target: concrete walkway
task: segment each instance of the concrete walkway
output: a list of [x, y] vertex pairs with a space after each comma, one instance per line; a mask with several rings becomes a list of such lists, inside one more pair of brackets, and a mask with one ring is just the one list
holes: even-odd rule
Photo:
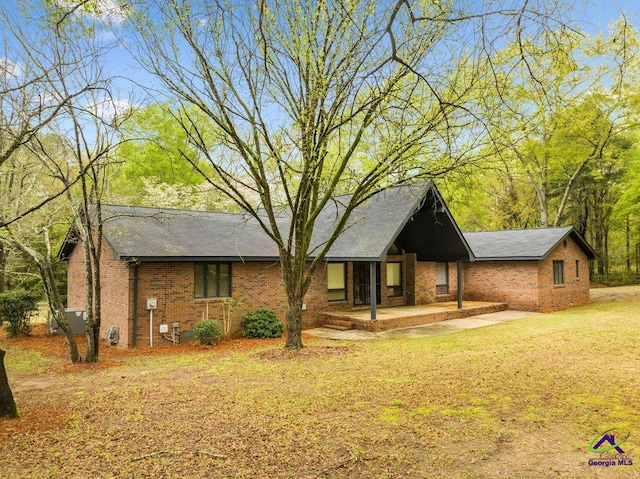
[[525, 318], [540, 313], [520, 311], [514, 311], [508, 310], [499, 312], [485, 314], [463, 318], [447, 320], [435, 323], [404, 328], [394, 329], [378, 332], [371, 332], [353, 329], [345, 331], [340, 331], [327, 328], [316, 328], [303, 331], [304, 333], [323, 338], [339, 340], [366, 340], [380, 338], [416, 338], [442, 335], [470, 329], [492, 325], [497, 323]]

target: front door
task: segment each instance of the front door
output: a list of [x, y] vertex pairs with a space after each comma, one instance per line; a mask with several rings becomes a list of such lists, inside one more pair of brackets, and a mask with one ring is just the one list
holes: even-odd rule
[[[370, 304], [370, 263], [353, 263], [354, 295], [354, 305], [357, 306]], [[380, 263], [376, 263], [376, 303], [380, 305]]]

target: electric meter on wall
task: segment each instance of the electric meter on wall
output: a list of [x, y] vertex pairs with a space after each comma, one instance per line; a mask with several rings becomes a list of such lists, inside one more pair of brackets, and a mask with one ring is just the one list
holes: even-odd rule
[[157, 299], [155, 298], [148, 298], [146, 301], [146, 309], [149, 310], [153, 310], [157, 309]]

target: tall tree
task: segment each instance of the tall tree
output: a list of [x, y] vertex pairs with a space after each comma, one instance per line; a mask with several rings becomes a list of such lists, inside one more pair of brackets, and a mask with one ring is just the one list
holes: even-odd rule
[[[62, 110], [73, 100], [95, 87], [91, 83], [76, 84], [74, 88], [56, 92], [51, 90], [51, 78], [59, 77], [61, 70], [70, 75], [83, 67], [83, 62], [61, 61], [60, 55], [55, 55], [52, 48], [57, 45], [51, 29], [39, 29], [37, 18], [30, 17], [32, 13], [39, 9], [31, 10], [32, 4], [4, 2], [0, 6], [0, 26], [2, 46], [2, 57], [0, 57], [0, 166], [3, 166], [42, 132], [51, 127], [52, 122], [60, 116]], [[5, 351], [0, 351], [0, 410], [13, 416], [17, 414], [14, 400], [9, 389], [3, 360]], [[27, 210], [14, 211], [9, 215], [0, 218], [0, 225], [5, 226], [11, 224], [62, 194], [63, 190], [54, 195], [41, 198], [36, 204], [29, 205]]]
[[[496, 61], [500, 68], [499, 82], [504, 85], [498, 100], [508, 105], [492, 118], [497, 154], [512, 164], [519, 163], [524, 174], [523, 178], [535, 192], [539, 208], [539, 226], [558, 226], [563, 222], [567, 204], [577, 183], [593, 163], [599, 161], [618, 136], [637, 126], [635, 85], [638, 77], [638, 33], [623, 16], [612, 25], [608, 36], [589, 37], [575, 32], [569, 37], [569, 48], [562, 50], [549, 46], [549, 52], [544, 61], [523, 66], [511, 63], [509, 54]], [[516, 77], [515, 85], [505, 85], [505, 68]], [[493, 103], [490, 98], [486, 104], [494, 112]]]
[[[34, 263], [40, 276], [50, 313], [66, 336], [72, 362], [79, 362], [80, 358], [74, 335], [66, 319], [65, 308], [57, 288], [56, 272], [50, 234], [69, 216], [69, 208], [65, 209], [59, 200], [51, 201], [41, 206], [27, 217], [6, 226], [0, 230], [0, 241], [14, 248]], [[48, 151], [49, 160], [56, 162], [55, 168], [69, 170], [70, 166], [66, 161], [68, 157], [61, 152], [59, 138], [55, 135], [33, 136], [28, 144], [15, 151], [0, 168], [2, 183], [0, 209], [3, 218], [14, 217], [22, 211], [30, 210], [35, 204], [40, 204], [43, 198], [56, 197], [62, 187], [51, 174], [52, 166], [42, 161], [41, 156], [30, 151], [34, 147], [38, 153], [42, 147]]]
[[[134, 111], [122, 125], [121, 136], [122, 141], [117, 150], [117, 160], [110, 166], [108, 188], [106, 195], [108, 201], [135, 205], [191, 209], [230, 211], [237, 207], [208, 184], [203, 176], [191, 166], [190, 162], [198, 162], [198, 152], [189, 142], [187, 133], [183, 129], [181, 124], [176, 118], [171, 103], [153, 103]], [[208, 119], [201, 114], [198, 122], [206, 123]], [[201, 168], [212, 175], [206, 164], [200, 164]], [[195, 117], [200, 113], [194, 109], [190, 114]]]
[[[99, 343], [101, 319], [101, 286], [100, 259], [102, 251], [102, 227], [101, 204], [106, 182], [107, 166], [115, 159], [115, 152], [120, 142], [119, 131], [121, 124], [131, 113], [131, 99], [116, 96], [117, 87], [114, 73], [105, 70], [105, 58], [120, 46], [106, 30], [123, 20], [125, 10], [115, 3], [89, 2], [63, 2], [44, 0], [46, 14], [41, 17], [42, 27], [55, 33], [55, 48], [52, 53], [59, 59], [61, 67], [54, 72], [48, 86], [55, 96], [64, 96], [70, 91], [74, 91], [81, 85], [90, 85], [83, 94], [76, 97], [63, 106], [62, 113], [56, 121], [55, 127], [69, 155], [67, 160], [75, 166], [78, 175], [73, 176], [48, 158], [50, 153], [44, 148], [36, 149], [42, 161], [51, 166], [51, 174], [63, 187], [74, 217], [73, 227], [83, 248], [86, 278], [86, 304], [87, 344], [85, 358], [86, 362], [97, 362], [99, 357]], [[68, 64], [79, 66], [69, 75], [64, 67]]]
[[[168, 2], [133, 2], [138, 14], [134, 28], [137, 33], [136, 57], [162, 84], [181, 106], [177, 117], [199, 155], [198, 161], [190, 160], [212, 185], [255, 218], [277, 246], [288, 302], [286, 348], [301, 348], [301, 308], [314, 271], [348, 223], [353, 209], [382, 188], [442, 174], [468, 161], [478, 122], [475, 107], [492, 84], [490, 80], [492, 57], [497, 45], [512, 41], [518, 44], [517, 55], [524, 63], [532, 61], [532, 46], [543, 31], [551, 36], [561, 28], [546, 28], [558, 18], [557, 6], [545, 1], [528, 1], [514, 7], [510, 2], [492, 1], [461, 5], [457, 2], [372, 1], [299, 1], [287, 0], [250, 2], [172, 0]], [[324, 208], [336, 203], [335, 193], [349, 190], [352, 194], [338, 203], [335, 226], [320, 245], [313, 242], [316, 219]], [[194, 109], [209, 120], [203, 126], [192, 113]], [[213, 177], [199, 165], [205, 160], [214, 173]], [[280, 220], [284, 210], [289, 221]]]

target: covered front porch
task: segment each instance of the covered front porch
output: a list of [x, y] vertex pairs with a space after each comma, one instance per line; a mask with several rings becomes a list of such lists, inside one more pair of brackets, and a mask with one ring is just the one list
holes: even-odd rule
[[461, 308], [456, 300], [446, 302], [440, 302], [417, 306], [404, 306], [377, 308], [375, 315], [377, 319], [371, 320], [371, 309], [362, 309], [324, 313], [323, 318], [324, 327], [341, 330], [355, 329], [374, 332], [407, 327], [484, 314], [507, 310], [508, 306], [504, 303], [494, 303], [478, 301], [464, 301]]

